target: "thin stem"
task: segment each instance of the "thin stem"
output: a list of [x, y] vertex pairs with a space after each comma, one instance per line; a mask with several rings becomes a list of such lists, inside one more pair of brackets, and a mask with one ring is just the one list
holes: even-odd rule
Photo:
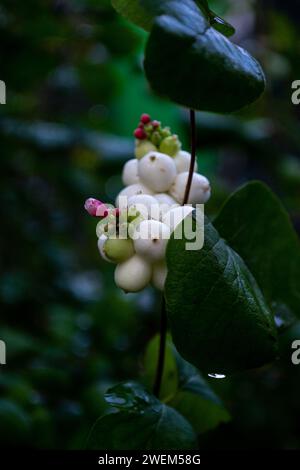
[[[154, 384], [153, 389], [153, 394], [158, 398], [160, 394], [161, 387], [163, 376], [165, 358], [165, 354], [167, 333], [167, 318], [165, 300], [163, 295], [161, 309], [160, 332], [160, 340], [159, 353], [156, 371], [156, 375]], [[191, 136], [191, 159], [188, 179], [185, 191], [183, 205], [187, 204], [189, 197], [193, 176], [196, 158], [196, 115], [194, 110], [190, 110]]]
[[160, 340], [159, 353], [157, 367], [156, 372], [156, 376], [153, 389], [153, 394], [158, 398], [159, 396], [162, 382], [164, 366], [165, 358], [166, 341], [167, 335], [167, 318], [165, 302], [164, 296], [163, 295], [161, 309], [160, 332]]
[[190, 115], [191, 137], [191, 159], [188, 178], [187, 184], [186, 186], [183, 204], [184, 205], [188, 203], [192, 182], [196, 159], [196, 147], [197, 143], [196, 134], [196, 114], [194, 110], [190, 110]]

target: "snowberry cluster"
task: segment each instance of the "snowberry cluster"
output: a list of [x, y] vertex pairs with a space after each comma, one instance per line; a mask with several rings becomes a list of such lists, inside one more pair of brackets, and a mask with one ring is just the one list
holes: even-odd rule
[[170, 128], [162, 128], [160, 121], [152, 120], [148, 114], [142, 114], [138, 128], [133, 132], [136, 139], [135, 152], [135, 157], [125, 163], [123, 170], [122, 179], [125, 187], [118, 195], [116, 201], [116, 208], [110, 207], [95, 199], [91, 198], [86, 201], [85, 207], [89, 214], [100, 218], [97, 228], [98, 246], [100, 254], [106, 261], [117, 264], [115, 272], [115, 283], [126, 292], [137, 292], [143, 289], [150, 283], [159, 290], [163, 290], [167, 274], [165, 258], [166, 246], [171, 234], [178, 224], [192, 212], [192, 205], [207, 203], [211, 193], [209, 181], [203, 176], [197, 173], [197, 164], [195, 167], [189, 195], [188, 206], [182, 206], [188, 179], [191, 156], [188, 152], [182, 150], [180, 142], [177, 135], [172, 135]]

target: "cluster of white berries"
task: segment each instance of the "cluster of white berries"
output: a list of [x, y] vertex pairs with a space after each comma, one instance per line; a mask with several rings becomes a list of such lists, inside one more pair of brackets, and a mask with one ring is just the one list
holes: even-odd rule
[[118, 195], [116, 201], [116, 208], [111, 208], [97, 200], [91, 198], [86, 201], [85, 207], [89, 214], [100, 218], [97, 228], [98, 246], [102, 258], [109, 262], [117, 264], [115, 272], [115, 283], [126, 292], [137, 292], [142, 290], [150, 283], [159, 290], [163, 291], [167, 273], [167, 268], [165, 260], [166, 247], [171, 234], [180, 222], [192, 212], [192, 205], [207, 203], [211, 193], [209, 181], [203, 176], [197, 173], [197, 164], [195, 167], [188, 202], [189, 206], [182, 206], [188, 179], [191, 156], [188, 152], [181, 150], [181, 143], [176, 135], [172, 135], [169, 128], [162, 128], [160, 122], [151, 120], [150, 116], [143, 114], [138, 128], [134, 132], [136, 139], [135, 158], [126, 162], [123, 169], [122, 179], [125, 187]]

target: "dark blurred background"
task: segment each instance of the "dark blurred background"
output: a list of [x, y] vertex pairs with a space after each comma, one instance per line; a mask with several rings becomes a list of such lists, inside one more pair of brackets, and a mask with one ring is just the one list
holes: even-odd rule
[[[148, 112], [178, 133], [187, 147], [189, 140], [188, 112], [155, 96], [149, 88], [142, 70], [143, 51], [147, 35], [124, 20], [115, 13], [108, 0], [2, 0], [0, 7], [0, 77], [7, 85], [7, 105], [0, 105], [1, 173], [0, 200], [1, 222], [0, 339], [7, 343], [7, 365], [0, 365], [0, 444], [33, 448], [83, 449], [88, 431], [105, 407], [103, 392], [117, 381], [137, 377], [142, 370], [142, 361], [145, 343], [157, 332], [159, 317], [159, 297], [150, 289], [138, 295], [125, 295], [113, 285], [113, 266], [103, 262], [98, 255], [94, 222], [84, 213], [83, 202], [89, 195], [111, 202], [122, 186], [120, 172], [126, 159], [132, 158], [134, 144], [132, 133], [142, 112]], [[266, 94], [256, 104], [238, 114], [226, 116], [199, 113], [198, 119], [198, 161], [200, 171], [212, 179], [213, 197], [207, 206], [207, 212], [213, 216], [229, 193], [250, 178], [265, 180], [279, 196], [290, 213], [295, 227], [300, 231], [300, 142], [299, 121], [300, 107], [291, 103], [291, 83], [300, 78], [300, 44], [298, 6], [294, 0], [279, 1], [221, 0], [210, 3], [214, 10], [233, 23], [237, 30], [233, 39], [253, 53], [263, 64], [268, 81]], [[291, 338], [300, 338], [300, 323], [283, 331], [281, 337], [282, 359], [272, 366], [221, 380], [207, 379], [223, 399], [232, 414], [232, 421], [200, 437], [200, 448], [300, 448], [300, 368], [291, 364]]]

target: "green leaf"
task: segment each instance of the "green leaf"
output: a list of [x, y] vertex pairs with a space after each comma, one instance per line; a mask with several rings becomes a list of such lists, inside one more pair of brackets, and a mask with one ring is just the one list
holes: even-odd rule
[[119, 14], [123, 15], [127, 19], [132, 22], [141, 27], [147, 31], [150, 31], [152, 25], [153, 19], [153, 15], [148, 12], [141, 4], [141, 0], [112, 0], [112, 5]]
[[219, 398], [210, 387], [196, 368], [186, 361], [177, 353], [176, 357], [180, 375], [179, 389], [177, 394], [169, 404], [179, 412], [190, 422], [197, 433], [203, 433], [216, 427], [222, 422], [226, 423], [231, 419], [230, 415]]
[[176, 360], [179, 371], [179, 386], [181, 390], [197, 394], [205, 399], [213, 402], [216, 404], [221, 405], [222, 403], [219, 398], [204, 379], [200, 373], [193, 365], [186, 361], [181, 357], [176, 350]]
[[[174, 354], [174, 347], [169, 335], [166, 343], [163, 376], [160, 392], [160, 400], [166, 401], [177, 393], [179, 382], [177, 364]], [[160, 336], [156, 335], [152, 339], [147, 346], [144, 358], [144, 373], [145, 382], [150, 389], [153, 386], [155, 377], [158, 359]]]
[[194, 0], [195, 2], [202, 11], [208, 18], [211, 11], [209, 7], [208, 2], [207, 0]]
[[225, 20], [213, 12], [209, 7], [207, 0], [195, 0], [195, 2], [206, 16], [210, 23], [210, 25], [227, 37], [232, 36], [235, 32], [235, 28]]
[[199, 395], [186, 391], [182, 392], [180, 391], [169, 404], [182, 414], [192, 425], [195, 430], [199, 435], [215, 428], [222, 423], [225, 423], [231, 420], [230, 416], [226, 409], [222, 406], [218, 405], [211, 401], [206, 400]]
[[[196, 368], [184, 360], [176, 350], [171, 340], [170, 336], [168, 336], [166, 350], [163, 379], [162, 380], [160, 398], [178, 411], [190, 422], [197, 433], [202, 433], [214, 428], [222, 422], [226, 422], [230, 420], [230, 415], [219, 398], [204, 379]], [[150, 341], [147, 347], [144, 365], [146, 373], [146, 379], [149, 386], [153, 385], [159, 350], [159, 334]]]
[[205, 220], [205, 242], [202, 250], [194, 251], [186, 250], [186, 240], [171, 238], [168, 244], [167, 252], [168, 274], [165, 293], [173, 340], [177, 349], [182, 356], [201, 370], [211, 373], [225, 374], [261, 366], [275, 359], [277, 348], [277, 334], [272, 315], [254, 278], [239, 255], [227, 245], [209, 221]]
[[214, 28], [225, 36], [228, 37], [232, 36], [235, 32], [235, 28], [229, 23], [211, 11], [210, 12], [210, 23]]
[[[167, 9], [169, 0], [161, 0], [159, 3], [154, 1], [150, 3], [143, 2], [142, 0], [112, 0], [112, 5], [116, 11], [126, 18], [128, 20], [139, 26], [147, 31], [150, 31], [154, 20], [155, 16], [163, 13], [167, 13]], [[226, 36], [231, 36], [235, 31], [234, 27], [214, 13], [209, 8], [207, 0], [195, 0], [195, 2], [212, 26]]]
[[226, 201], [214, 223], [219, 232], [234, 249], [240, 254], [255, 277], [268, 302], [274, 308], [274, 312], [280, 314], [285, 312], [300, 316], [300, 246], [298, 237], [292, 226], [289, 216], [279, 200], [265, 184], [255, 181], [247, 184], [237, 191]]
[[263, 92], [265, 85], [265, 80], [263, 72], [257, 61], [247, 52], [231, 42], [220, 33], [210, 26], [210, 21], [193, 0], [166, 0], [162, 2], [155, 0], [141, 0], [141, 4], [155, 13], [155, 18], [146, 50], [145, 63], [145, 69], [147, 77], [151, 85], [156, 92], [166, 96], [177, 103], [191, 108], [217, 112], [230, 112], [235, 111], [255, 101]]
[[89, 437], [88, 448], [98, 450], [188, 450], [197, 448], [197, 441], [196, 436], [190, 424], [175, 410], [163, 404], [150, 394], [140, 384], [133, 382], [118, 385], [108, 391], [106, 395], [106, 399], [111, 406], [115, 408], [115, 412], [104, 416], [98, 420], [93, 428]]

